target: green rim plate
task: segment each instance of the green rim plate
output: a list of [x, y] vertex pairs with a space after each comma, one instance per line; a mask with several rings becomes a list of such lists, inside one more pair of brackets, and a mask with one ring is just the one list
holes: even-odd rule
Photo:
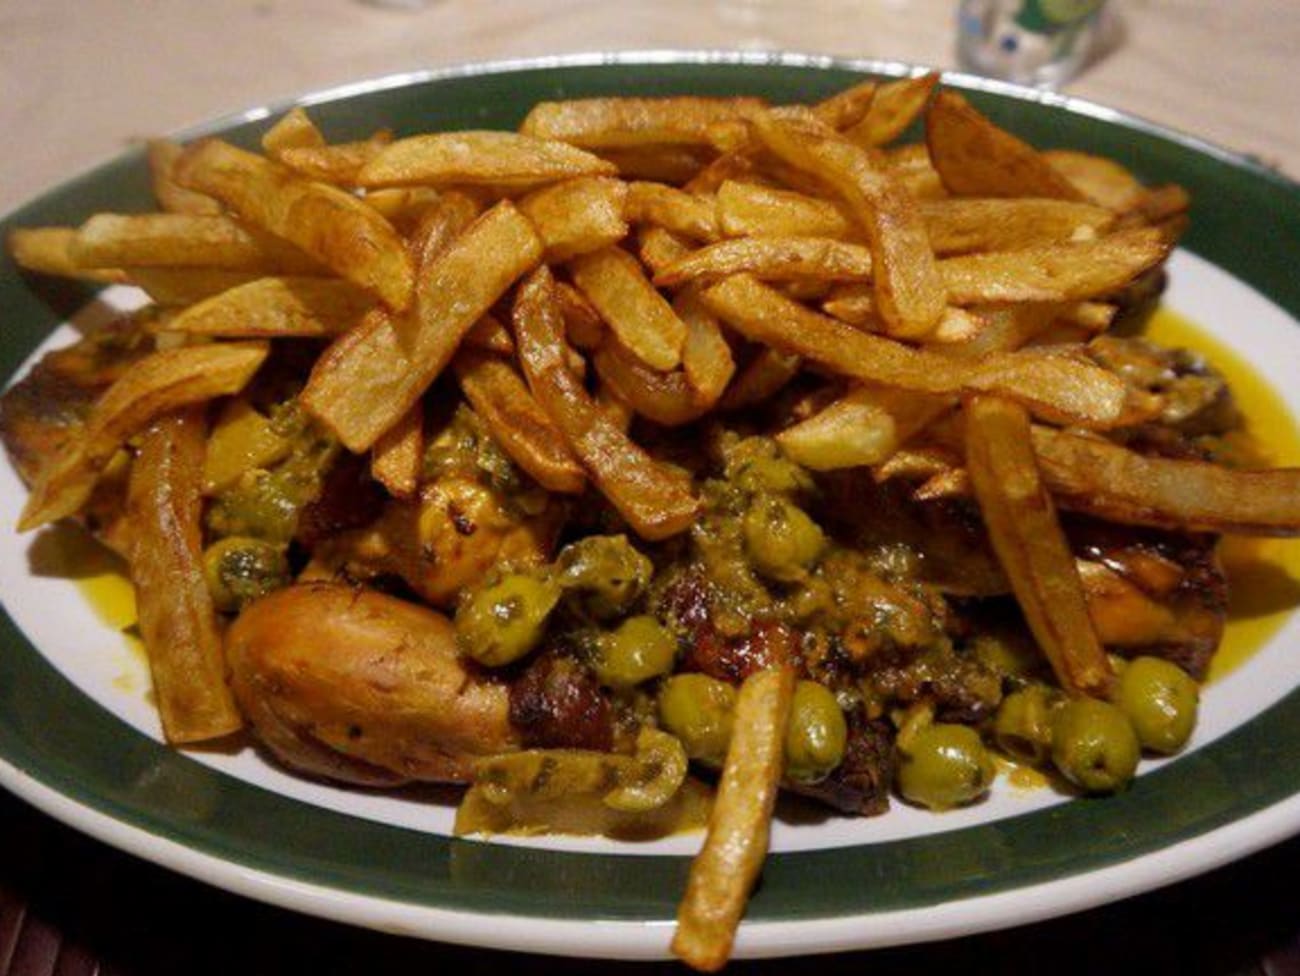
[[[0, 783], [63, 820], [136, 853], [244, 894], [335, 918], [451, 941], [587, 955], [651, 957], [663, 955], [689, 861], [685, 857], [587, 854], [458, 841], [358, 819], [298, 802], [214, 771], [136, 731], [81, 693], [43, 658], [6, 614], [0, 622]], [[1172, 881], [1281, 839], [1300, 827], [1300, 694], [1294, 690], [1267, 711], [1210, 744], [1140, 779], [1129, 792], [1102, 802], [1072, 802], [1018, 817], [923, 837], [770, 857], [738, 943], [740, 955], [803, 952], [923, 939], [1012, 924], [1079, 908]], [[759, 94], [778, 100], [815, 100], [870, 73], [898, 75], [906, 66], [792, 56], [653, 53], [486, 65], [384, 79], [306, 97], [314, 118], [336, 139], [360, 138], [380, 123], [404, 131], [469, 127], [514, 127], [536, 100], [613, 93]], [[979, 107], [1035, 144], [1077, 148], [1114, 156], [1147, 181], [1183, 183], [1195, 200], [1194, 222], [1183, 246], [1233, 274], [1299, 319], [1300, 189], [1286, 179], [1230, 153], [1088, 103], [950, 74]], [[150, 209], [146, 165], [138, 148], [59, 186], [0, 220], [0, 234], [18, 226], [77, 223], [92, 211]], [[8, 375], [94, 291], [20, 276], [7, 255], [0, 259], [0, 375]], [[283, 104], [212, 123], [184, 136], [215, 133], [251, 146]]]

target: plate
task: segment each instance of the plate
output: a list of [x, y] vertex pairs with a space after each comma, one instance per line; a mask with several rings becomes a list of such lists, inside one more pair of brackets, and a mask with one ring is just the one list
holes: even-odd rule
[[[490, 843], [449, 838], [449, 799], [429, 790], [386, 796], [307, 783], [273, 768], [256, 751], [179, 753], [161, 745], [143, 663], [85, 599], [85, 586], [47, 569], [36, 541], [11, 532], [24, 493], [6, 464], [0, 475], [0, 783], [63, 821], [118, 847], [224, 888], [301, 911], [403, 934], [499, 948], [616, 958], [663, 958], [694, 843], [685, 837], [643, 846], [568, 839]], [[1300, 832], [1300, 659], [1285, 652], [1300, 640], [1300, 614], [1280, 615], [1265, 646], [1208, 689], [1198, 736], [1184, 756], [1146, 765], [1132, 790], [1104, 801], [1079, 801], [1002, 784], [989, 802], [942, 817], [900, 808], [876, 820], [784, 819], [735, 947], [739, 957], [808, 953], [930, 940], [1028, 922], [1110, 901], [1202, 872]], [[1035, 143], [1113, 155], [1147, 181], [1182, 183], [1194, 197], [1193, 227], [1172, 262], [1167, 306], [1192, 318], [1254, 368], [1281, 396], [1272, 413], [1284, 438], [1300, 408], [1293, 372], [1300, 357], [1300, 281], [1292, 272], [1300, 226], [1300, 188], [1246, 160], [1188, 137], [1076, 100], [953, 74], [946, 79], [996, 119]], [[380, 123], [402, 131], [513, 126], [536, 100], [613, 93], [759, 94], [778, 100], [812, 101], [868, 74], [899, 75], [907, 66], [783, 55], [651, 53], [484, 65], [380, 79], [301, 98], [332, 139], [360, 138]], [[67, 341], [66, 320], [134, 301], [129, 290], [93, 291], [22, 277], [5, 256], [0, 264], [0, 376], [19, 372], [43, 343]], [[147, 171], [135, 150], [52, 190], [0, 221], [0, 233], [22, 225], [75, 224], [93, 211], [150, 209]], [[180, 135], [215, 134], [250, 145], [286, 104], [257, 109]]]

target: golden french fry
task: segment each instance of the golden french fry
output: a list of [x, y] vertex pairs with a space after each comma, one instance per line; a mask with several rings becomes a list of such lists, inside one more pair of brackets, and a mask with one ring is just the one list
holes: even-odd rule
[[780, 432], [776, 437], [787, 455], [806, 468], [819, 471], [878, 464], [894, 453], [901, 444], [954, 404], [953, 399], [920, 395], [883, 387], [859, 387], [829, 405], [813, 416]]
[[510, 458], [546, 489], [560, 493], [579, 494], [586, 488], [585, 472], [561, 432], [534, 398], [523, 380], [509, 362], [487, 354], [467, 349], [461, 351], [452, 362], [463, 392], [496, 441]]
[[1091, 239], [1107, 231], [1115, 222], [1114, 215], [1105, 209], [1090, 204], [1071, 201], [1035, 198], [952, 198], [920, 203], [921, 211], [932, 246], [937, 254], [948, 255], [979, 251], [1007, 251], [1041, 245]]
[[365, 313], [375, 305], [375, 299], [369, 292], [346, 280], [309, 277], [266, 277], [229, 289], [191, 306], [168, 321], [168, 331], [222, 338], [328, 337], [337, 335], [359, 324]]
[[1171, 245], [1157, 228], [1135, 228], [1122, 230], [1096, 240], [1041, 246], [1019, 250], [964, 255], [941, 260], [939, 269], [947, 288], [949, 300], [959, 305], [1001, 302], [1065, 302], [1103, 297], [1124, 287], [1140, 274], [1164, 260]]
[[719, 122], [742, 119], [765, 104], [760, 98], [711, 98], [684, 96], [659, 98], [596, 98], [540, 103], [534, 106], [520, 126], [521, 133], [541, 139], [557, 140], [586, 149], [605, 150], [644, 146], [710, 145], [709, 128]]
[[865, 246], [828, 238], [806, 237], [755, 237], [726, 240], [700, 248], [655, 274], [654, 283], [662, 287], [675, 287], [694, 280], [712, 280], [743, 272], [760, 280], [775, 281], [795, 281], [810, 279], [820, 282], [861, 281], [871, 278], [873, 265], [871, 252]]
[[1032, 351], [998, 354], [974, 362], [914, 348], [864, 332], [810, 310], [748, 276], [734, 276], [711, 287], [702, 294], [706, 303], [722, 320], [749, 339], [810, 360], [835, 373], [869, 383], [934, 394], [990, 392], [1001, 394], [1024, 404], [1043, 419], [1102, 430], [1148, 417], [1156, 405], [1147, 398], [1135, 397], [1122, 380], [1094, 364], [1063, 355]]
[[625, 237], [629, 229], [624, 213], [628, 192], [627, 183], [608, 177], [585, 177], [562, 182], [531, 193], [518, 201], [519, 210], [532, 221], [544, 245], [544, 260], [549, 263], [556, 263], [615, 244]]
[[166, 307], [181, 307], [196, 304], [226, 291], [257, 281], [265, 276], [256, 272], [213, 270], [202, 268], [172, 268], [138, 267], [126, 272], [127, 281], [141, 289], [158, 305]]
[[665, 372], [679, 365], [687, 330], [668, 303], [645, 276], [635, 258], [619, 248], [611, 247], [578, 257], [571, 264], [574, 283], [596, 309], [623, 345], [648, 365]]
[[269, 349], [264, 343], [217, 343], [156, 352], [138, 361], [105, 391], [93, 407], [80, 437], [70, 440], [64, 450], [46, 460], [19, 519], [19, 531], [27, 531], [76, 513], [89, 497], [103, 469], [127, 438], [164, 413], [240, 391], [265, 360]]
[[665, 426], [680, 426], [699, 418], [708, 409], [699, 404], [691, 384], [683, 370], [661, 372], [648, 367], [624, 347], [610, 334], [594, 353], [593, 363], [600, 379], [637, 413]]
[[412, 498], [417, 491], [422, 470], [425, 440], [424, 433], [424, 417], [422, 405], [418, 404], [407, 411], [398, 422], [379, 438], [372, 449], [370, 468], [371, 476], [386, 488], [391, 495], [400, 498]]
[[563, 324], [555, 297], [553, 277], [544, 265], [533, 272], [517, 291], [513, 317], [520, 360], [532, 393], [557, 426], [602, 493], [640, 536], [651, 540], [662, 539], [688, 529], [697, 515], [698, 503], [690, 491], [690, 478], [655, 461], [629, 439], [597, 404], [570, 371], [566, 361]]
[[1035, 149], [1017, 137], [999, 127], [968, 103], [964, 97], [950, 90], [943, 90], [936, 95], [926, 116], [926, 139], [931, 160], [947, 189], [957, 196], [1018, 197], [1043, 197], [1080, 201], [1084, 196]]
[[366, 203], [382, 215], [402, 234], [409, 234], [431, 208], [440, 198], [440, 192], [430, 187], [402, 187], [369, 190], [363, 198]]
[[395, 316], [376, 309], [359, 326], [340, 337], [319, 358], [299, 401], [355, 454], [366, 451], [411, 408], [451, 359], [464, 336], [516, 280], [540, 260], [541, 243], [528, 220], [509, 201], [501, 201], [443, 249], [424, 257], [413, 307], [407, 316]]
[[1071, 693], [1106, 697], [1115, 677], [1092, 625], [1075, 561], [1038, 468], [1031, 439], [1031, 428], [1027, 412], [1019, 405], [1001, 398], [980, 396], [969, 399], [965, 406], [965, 450], [971, 483], [992, 544], [1033, 635], [1047, 657], [1062, 687]]
[[673, 302], [674, 310], [687, 327], [687, 336], [682, 353], [682, 369], [691, 388], [696, 405], [705, 409], [712, 407], [721, 398], [735, 371], [734, 357], [716, 318], [705, 306], [696, 289], [687, 288], [678, 293]]
[[691, 867], [687, 888], [678, 910], [677, 926], [672, 943], [672, 953], [697, 970], [709, 972], [719, 970], [728, 959], [736, 931], [767, 852], [771, 816], [784, 766], [784, 740], [796, 679], [791, 669], [759, 671], [745, 680], [737, 697], [732, 736], [704, 842]]
[[670, 231], [658, 226], [643, 226], [638, 233], [638, 253], [642, 262], [653, 274], [657, 274], [688, 255], [694, 250], [687, 241]]
[[706, 242], [716, 240], [719, 235], [716, 208], [712, 199], [673, 188], [659, 183], [634, 182], [629, 184], [626, 205], [626, 217], [630, 222], [655, 224], [683, 237]]
[[1076, 189], [1081, 197], [1115, 212], [1125, 212], [1133, 208], [1142, 196], [1143, 188], [1139, 180], [1121, 164], [1108, 158], [1071, 150], [1052, 149], [1043, 151], [1040, 155], [1054, 171]]
[[261, 139], [261, 147], [268, 157], [282, 161], [285, 151], [300, 148], [318, 148], [326, 144], [325, 137], [301, 106], [295, 106], [279, 118], [273, 126], [264, 133]]
[[587, 298], [577, 289], [565, 282], [557, 282], [555, 286], [556, 299], [559, 306], [564, 324], [566, 341], [579, 349], [591, 351], [597, 348], [603, 340], [606, 330], [605, 324], [599, 313]]
[[237, 731], [244, 723], [226, 683], [226, 664], [216, 614], [203, 571], [201, 478], [206, 428], [202, 410], [193, 407], [158, 420], [144, 435], [130, 475], [126, 507], [131, 527], [130, 575], [135, 589], [139, 627], [148, 657], [157, 704], [168, 743], [189, 743], [211, 740]]
[[866, 234], [873, 260], [874, 288], [878, 309], [891, 334], [907, 338], [920, 337], [933, 329], [947, 304], [945, 289], [914, 200], [878, 166], [867, 152], [842, 137], [800, 119], [780, 119], [769, 113], [755, 117], [755, 130], [766, 147], [787, 162], [831, 186]]
[[332, 270], [376, 294], [388, 307], [401, 311], [409, 306], [414, 288], [412, 264], [399, 235], [379, 213], [351, 194], [332, 186], [303, 179], [286, 167], [212, 138], [187, 149], [177, 166], [176, 177], [182, 184], [216, 196], [244, 220], [294, 244]]
[[804, 363], [799, 356], [769, 347], [762, 349], [740, 368], [724, 393], [719, 404], [722, 410], [740, 410], [763, 402], [782, 389], [797, 376]]
[[758, 184], [727, 180], [717, 190], [717, 206], [720, 231], [726, 237], [817, 237], [845, 239], [854, 237], [857, 232], [851, 218], [832, 201]]
[[1048, 487], [1062, 507], [1120, 523], [1146, 525], [1189, 531], [1272, 536], [1300, 535], [1300, 469], [1234, 470], [1216, 464], [1144, 456], [1108, 441], [1044, 427], [1033, 428], [1033, 447]]
[[222, 211], [220, 201], [182, 186], [175, 181], [174, 168], [184, 150], [181, 145], [167, 140], [155, 139], [147, 142], [147, 156], [151, 177], [153, 193], [161, 210], [168, 212], [197, 215], [219, 215]]
[[922, 75], [898, 80], [880, 85], [868, 109], [861, 120], [845, 130], [845, 137], [865, 147], [883, 146], [897, 138], [920, 116], [941, 76], [936, 71]]
[[[366, 139], [353, 142], [311, 146], [298, 146], [285, 149], [278, 154], [279, 161], [303, 176], [310, 179], [328, 183], [349, 186], [357, 185], [360, 172], [392, 142], [392, 134], [384, 130]], [[367, 202], [373, 205], [373, 201], [367, 196]]]
[[6, 241], [9, 252], [15, 263], [23, 269], [39, 273], [105, 283], [122, 283], [128, 280], [126, 273], [117, 268], [87, 268], [74, 261], [72, 255], [77, 232], [74, 228], [56, 227], [16, 228], [10, 232]]
[[479, 319], [466, 334], [463, 341], [466, 346], [472, 348], [502, 356], [512, 356], [515, 351], [514, 341], [508, 329], [496, 318], [489, 314]]
[[483, 185], [524, 189], [575, 177], [615, 175], [615, 166], [575, 146], [550, 139], [499, 131], [463, 131], [421, 135], [399, 140], [386, 147], [360, 171], [357, 177], [359, 185], [367, 187], [426, 185]]
[[598, 152], [599, 156], [617, 167], [619, 175], [626, 180], [647, 180], [679, 186], [695, 178], [713, 157], [713, 153], [704, 147], [684, 145], [660, 145], [648, 144], [623, 148], [603, 149]]
[[811, 111], [819, 121], [833, 129], [842, 130], [850, 128], [859, 123], [870, 111], [879, 93], [881, 86], [876, 80], [868, 79], [834, 93], [812, 106]]
[[943, 199], [949, 196], [938, 172], [932, 164], [927, 147], [923, 142], [901, 146], [881, 153], [877, 158], [884, 169], [918, 201]]
[[150, 214], [124, 215], [103, 213], [91, 217], [78, 229], [70, 247], [70, 257], [77, 265], [92, 268], [110, 267], [133, 268], [198, 268], [271, 274], [311, 274], [324, 272], [321, 264], [296, 247], [272, 235], [243, 226], [229, 217], [182, 214]]

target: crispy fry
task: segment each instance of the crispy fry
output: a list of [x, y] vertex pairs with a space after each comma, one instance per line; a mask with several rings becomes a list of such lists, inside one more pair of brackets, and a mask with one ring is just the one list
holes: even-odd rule
[[561, 432], [531, 394], [524, 381], [507, 361], [469, 349], [460, 351], [453, 363], [462, 391], [506, 454], [541, 485], [549, 490], [569, 494], [580, 494], [586, 487], [585, 472]]
[[229, 343], [186, 347], [153, 353], [136, 363], [97, 400], [80, 436], [68, 442], [64, 450], [48, 459], [28, 498], [19, 521], [19, 531], [27, 531], [76, 513], [90, 496], [100, 473], [127, 438], [164, 413], [241, 390], [265, 359], [269, 347], [260, 343]]
[[633, 257], [620, 249], [612, 247], [578, 257], [571, 265], [574, 283], [596, 309], [622, 343], [639, 358], [654, 368], [666, 371], [679, 365], [686, 334], [685, 326], [643, 273], [639, 264]]
[[691, 253], [693, 249], [687, 241], [665, 228], [654, 226], [645, 226], [640, 229], [638, 236], [638, 253], [642, 261], [652, 273], [657, 274]]
[[88, 268], [82, 266], [71, 257], [77, 233], [74, 228], [54, 227], [17, 228], [8, 234], [7, 247], [15, 263], [25, 270], [62, 277], [68, 277], [103, 283], [121, 283], [128, 280], [126, 273], [117, 268]]
[[427, 185], [480, 185], [526, 189], [574, 177], [615, 175], [616, 166], [574, 146], [550, 139], [499, 131], [463, 131], [422, 135], [399, 140], [388, 146], [366, 165], [356, 177], [360, 186], [368, 187]]
[[285, 151], [298, 148], [318, 148], [326, 144], [325, 137], [301, 106], [295, 106], [279, 118], [272, 127], [263, 134], [260, 145], [268, 157], [281, 161]]
[[147, 143], [147, 157], [151, 175], [153, 193], [161, 210], [174, 213], [211, 216], [220, 214], [222, 210], [220, 202], [209, 196], [181, 186], [175, 179], [174, 168], [185, 149], [178, 144], [167, 140], [155, 139]]
[[1144, 456], [1108, 441], [1038, 426], [1033, 429], [1033, 447], [1049, 489], [1062, 507], [1120, 523], [1146, 525], [1190, 531], [1272, 536], [1300, 535], [1300, 469], [1235, 470], [1208, 463]]
[[832, 201], [758, 184], [727, 180], [719, 187], [716, 197], [720, 230], [726, 237], [815, 237], [848, 239], [856, 236], [856, 229], [851, 218]]
[[1043, 197], [1080, 201], [1083, 195], [1031, 146], [996, 125], [955, 92], [944, 89], [936, 95], [926, 116], [926, 138], [931, 160], [947, 189], [957, 196], [1020, 197]]
[[727, 959], [750, 892], [758, 877], [767, 850], [771, 816], [784, 766], [784, 737], [796, 682], [792, 669], [759, 671], [744, 681], [737, 699], [733, 732], [704, 843], [691, 866], [687, 889], [681, 902], [671, 951], [694, 969], [709, 972], [719, 970]]
[[875, 297], [881, 314], [891, 334], [911, 338], [926, 334], [936, 325], [946, 305], [945, 289], [917, 209], [909, 195], [875, 164], [864, 150], [843, 138], [801, 121], [778, 118], [769, 113], [755, 117], [755, 130], [766, 147], [787, 162], [811, 174], [831, 186], [866, 234], [873, 260]]
[[634, 182], [628, 185], [626, 215], [629, 222], [655, 224], [686, 238], [705, 242], [716, 240], [719, 235], [718, 221], [714, 201], [710, 198], [686, 192], [658, 183]]
[[[385, 129], [364, 140], [326, 145], [288, 147], [278, 154], [279, 161], [303, 176], [313, 180], [345, 186], [357, 186], [360, 172], [392, 142], [392, 134]], [[373, 205], [373, 201], [367, 198], [367, 202]]]
[[844, 130], [857, 124], [869, 113], [882, 85], [873, 79], [868, 79], [836, 92], [812, 106], [811, 110], [818, 120], [825, 125], [837, 130]]
[[417, 404], [407, 411], [398, 422], [381, 436], [372, 448], [370, 468], [371, 476], [386, 488], [391, 495], [400, 498], [412, 498], [418, 487], [422, 468], [425, 439], [424, 434], [424, 417], [422, 405]]
[[938, 72], [930, 72], [923, 75], [903, 79], [879, 85], [869, 108], [860, 121], [845, 130], [845, 137], [865, 147], [883, 146], [897, 138], [920, 116], [940, 78]]
[[677, 295], [673, 303], [674, 310], [687, 327], [687, 335], [682, 354], [682, 366], [696, 405], [707, 409], [720, 399], [735, 371], [734, 357], [715, 316], [705, 307], [696, 289], [686, 288]]
[[883, 387], [859, 387], [829, 405], [813, 416], [780, 432], [776, 437], [788, 456], [806, 468], [819, 471], [878, 464], [894, 453], [902, 443], [955, 403], [952, 399], [920, 395]]
[[515, 351], [514, 341], [508, 329], [493, 315], [487, 314], [480, 318], [465, 335], [463, 342], [468, 347], [503, 356], [512, 356]]
[[637, 413], [665, 426], [680, 426], [699, 418], [708, 409], [700, 405], [684, 370], [661, 372], [648, 367], [618, 342], [614, 335], [608, 335], [592, 357], [599, 378]]
[[792, 381], [804, 364], [799, 356], [769, 347], [762, 349], [741, 367], [720, 400], [720, 407], [725, 410], [739, 410], [758, 404], [768, 399]]
[[629, 192], [627, 184], [609, 177], [587, 177], [567, 181], [536, 191], [521, 199], [518, 204], [520, 211], [532, 221], [544, 245], [544, 260], [549, 263], [556, 263], [615, 244], [629, 233], [624, 211]]
[[410, 234], [427, 212], [440, 198], [440, 192], [430, 187], [402, 187], [369, 190], [364, 197], [365, 202], [383, 216], [402, 234]]
[[1143, 193], [1143, 186], [1132, 173], [1119, 163], [1111, 159], [1072, 150], [1051, 149], [1040, 154], [1056, 172], [1077, 190], [1081, 197], [1117, 213], [1127, 212], [1137, 204]]
[[731, 239], [700, 248], [655, 274], [655, 285], [672, 288], [697, 279], [712, 280], [744, 272], [760, 280], [777, 281], [796, 281], [806, 279], [818, 281], [861, 281], [871, 278], [873, 265], [871, 252], [864, 246], [828, 238], [806, 237], [759, 237]]
[[414, 404], [451, 359], [463, 337], [514, 282], [540, 260], [541, 244], [530, 224], [508, 201], [500, 202], [442, 251], [424, 256], [414, 306], [409, 316], [394, 316], [378, 309], [371, 312], [359, 327], [343, 335], [320, 357], [302, 394], [301, 403], [355, 453], [364, 452]]
[[1105, 209], [1089, 204], [1070, 201], [1034, 198], [953, 198], [920, 204], [928, 235], [936, 254], [950, 255], [978, 251], [1008, 251], [1040, 245], [1090, 239], [1108, 230], [1115, 222], [1114, 215]]
[[168, 331], [222, 338], [334, 337], [357, 325], [375, 302], [372, 295], [350, 282], [339, 279], [304, 277], [266, 277], [232, 288], [189, 307], [168, 322]]
[[973, 397], [965, 406], [967, 464], [972, 484], [992, 544], [1033, 635], [1047, 657], [1062, 687], [1071, 693], [1106, 697], [1114, 678], [1109, 662], [1092, 626], [1076, 565], [1035, 461], [1028, 413], [1014, 402], [994, 397]]
[[742, 119], [765, 104], [760, 98], [709, 98], [684, 96], [660, 98], [597, 98], [537, 103], [520, 126], [521, 133], [541, 139], [559, 140], [586, 149], [608, 150], [640, 146], [710, 145], [709, 128], [719, 122]]
[[357, 198], [337, 188], [301, 178], [287, 168], [213, 138], [188, 148], [176, 167], [179, 182], [217, 197], [246, 221], [292, 243], [345, 278], [373, 292], [392, 309], [403, 310], [410, 304], [414, 286], [412, 265], [398, 234], [382, 216]]
[[566, 282], [557, 282], [555, 286], [556, 299], [559, 306], [564, 324], [566, 341], [581, 350], [591, 351], [597, 348], [603, 340], [606, 330], [606, 326], [598, 311], [580, 291]]
[[256, 272], [212, 270], [201, 268], [165, 268], [141, 267], [131, 269], [126, 273], [127, 281], [141, 289], [158, 305], [166, 307], [181, 307], [196, 304], [221, 293], [259, 280], [265, 276]]
[[713, 157], [713, 153], [704, 147], [684, 145], [649, 145], [600, 150], [597, 155], [616, 166], [621, 177], [627, 180], [649, 180], [679, 186], [695, 178]]
[[155, 214], [123, 215], [103, 213], [93, 216], [79, 228], [71, 244], [70, 256], [77, 265], [91, 268], [120, 267], [196, 268], [276, 274], [311, 274], [324, 272], [321, 265], [299, 249], [272, 235], [245, 227], [228, 217], [181, 214]]
[[624, 434], [597, 405], [567, 368], [564, 351], [563, 326], [554, 295], [554, 281], [546, 266], [536, 269], [518, 290], [513, 317], [520, 359], [533, 395], [561, 431], [601, 491], [638, 534], [647, 539], [662, 539], [685, 530], [693, 521], [699, 507], [687, 477], [656, 462]]
[[900, 146], [882, 153], [877, 157], [884, 169], [918, 201], [943, 199], [950, 196], [938, 172], [932, 164], [927, 147], [923, 142]]
[[1070, 357], [1025, 351], [988, 357], [979, 361], [965, 361], [906, 346], [878, 336], [871, 335], [811, 311], [751, 278], [736, 275], [704, 291], [705, 303], [728, 324], [748, 338], [806, 358], [831, 371], [867, 382], [925, 393], [992, 392], [1018, 400], [1044, 419], [1101, 429], [1132, 422], [1154, 408], [1150, 402], [1135, 402], [1125, 384], [1110, 372]]
[[226, 665], [214, 607], [203, 572], [200, 488], [206, 426], [201, 408], [192, 407], [158, 420], [144, 435], [130, 477], [126, 507], [132, 528], [129, 564], [136, 597], [139, 628], [144, 641], [165, 736], [170, 743], [191, 743], [218, 738], [238, 730], [244, 723], [226, 683]]

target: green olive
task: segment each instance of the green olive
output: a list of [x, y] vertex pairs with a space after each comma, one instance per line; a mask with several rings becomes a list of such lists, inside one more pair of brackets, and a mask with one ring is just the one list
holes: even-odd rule
[[743, 518], [743, 529], [746, 549], [756, 570], [768, 578], [783, 582], [794, 582], [803, 578], [808, 568], [815, 563], [825, 545], [825, 537], [822, 531], [808, 515], [785, 498], [771, 495], [758, 495]]
[[935, 723], [918, 729], [899, 744], [900, 760], [897, 775], [897, 785], [904, 798], [913, 803], [937, 810], [944, 810], [974, 801], [987, 792], [996, 775], [996, 768], [977, 732], [969, 726], [945, 723]]
[[670, 631], [653, 616], [637, 615], [626, 619], [613, 631], [601, 635], [591, 663], [601, 683], [613, 688], [628, 688], [671, 671], [676, 657], [677, 643]]
[[663, 728], [679, 738], [691, 758], [719, 764], [724, 760], [731, 736], [737, 690], [731, 685], [698, 672], [673, 675], [662, 683], [658, 697], [658, 716]]
[[1140, 745], [1133, 727], [1125, 713], [1115, 705], [1094, 699], [1082, 698], [1067, 701], [1055, 711], [1052, 727], [1052, 759], [1059, 771], [1069, 780], [1086, 791], [1096, 793], [1115, 792], [1125, 787], [1133, 777], [1140, 757]]
[[559, 583], [570, 595], [568, 602], [586, 615], [601, 620], [607, 620], [627, 612], [646, 589], [653, 574], [653, 566], [649, 559], [631, 545], [624, 535], [612, 536], [589, 536], [567, 546], [557, 555], [556, 562]]
[[523, 657], [537, 645], [544, 635], [547, 618], [560, 598], [560, 587], [548, 578], [519, 573], [506, 574], [497, 582], [470, 594], [460, 605], [455, 616], [455, 626], [458, 643], [464, 652], [482, 664], [493, 667], [504, 666]]
[[216, 608], [223, 612], [237, 612], [254, 599], [288, 584], [291, 578], [284, 547], [255, 538], [231, 535], [209, 545], [202, 556], [205, 578]]
[[996, 746], [1014, 760], [1033, 766], [1042, 766], [1050, 760], [1052, 745], [1052, 692], [1043, 685], [1032, 685], [1005, 696], [994, 719], [992, 733]]
[[1196, 724], [1199, 693], [1197, 683], [1177, 665], [1160, 658], [1145, 656], [1132, 660], [1119, 676], [1116, 703], [1128, 717], [1143, 748], [1169, 755], [1179, 750], [1188, 740]]
[[785, 738], [786, 776], [800, 782], [815, 782], [823, 778], [839, 765], [843, 757], [847, 739], [847, 724], [843, 713], [833, 693], [826, 686], [814, 681], [798, 681], [794, 692]]

